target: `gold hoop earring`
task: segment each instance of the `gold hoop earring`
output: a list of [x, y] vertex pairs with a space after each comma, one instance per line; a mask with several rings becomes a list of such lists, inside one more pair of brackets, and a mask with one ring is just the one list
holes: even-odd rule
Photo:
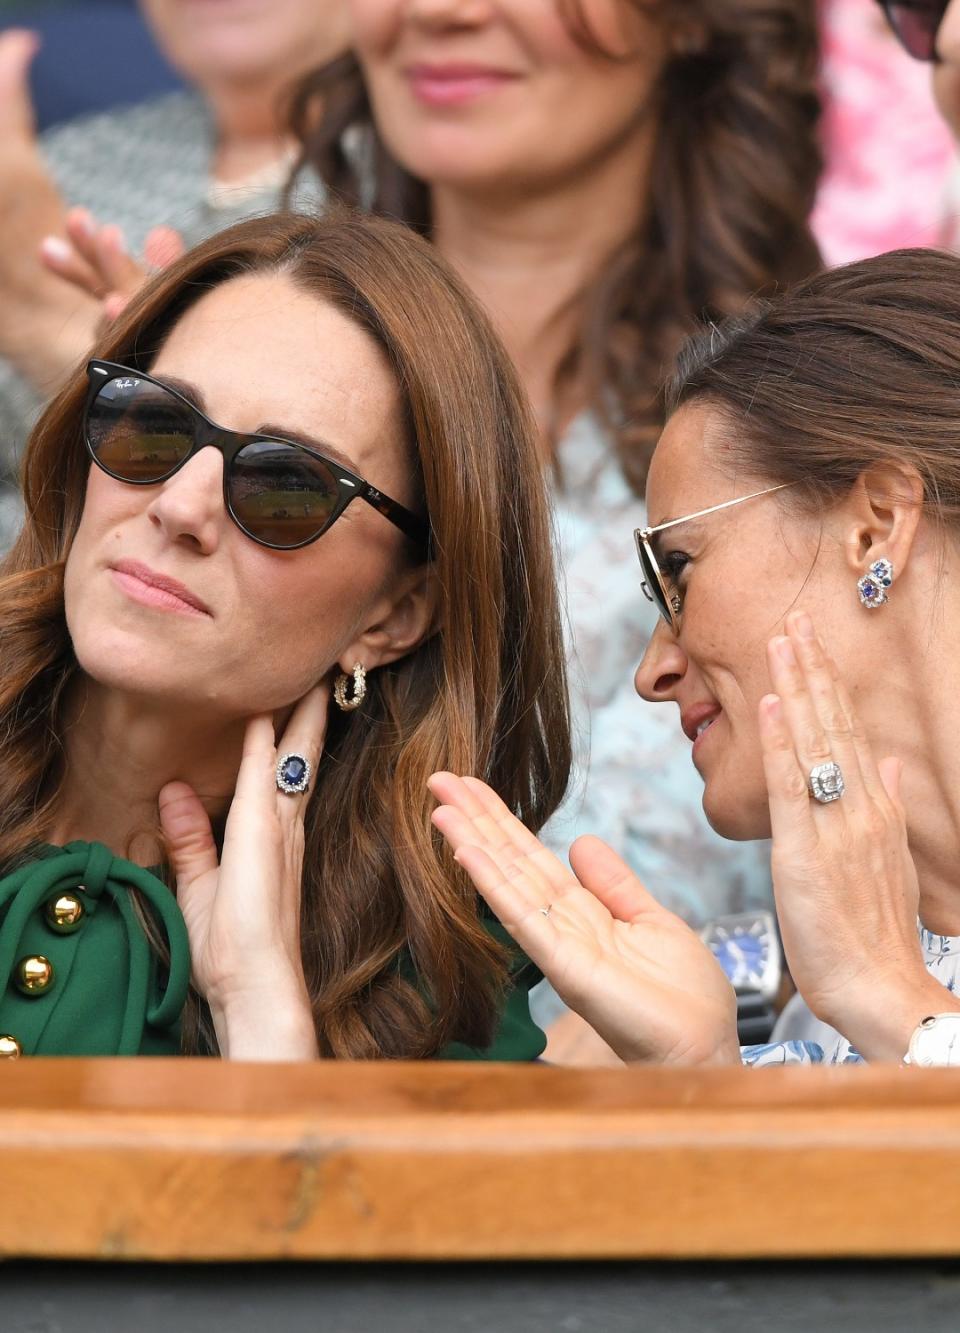
[[334, 685], [334, 699], [339, 708], [343, 711], [352, 711], [360, 706], [366, 694], [366, 672], [364, 666], [359, 662], [355, 664], [353, 675], [353, 692], [352, 697], [347, 697], [347, 688], [350, 683], [350, 677], [344, 673], [339, 674]]

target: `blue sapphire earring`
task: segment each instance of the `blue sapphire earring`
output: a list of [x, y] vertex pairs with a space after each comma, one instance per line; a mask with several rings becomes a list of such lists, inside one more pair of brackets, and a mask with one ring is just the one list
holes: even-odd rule
[[877, 607], [888, 601], [887, 590], [891, 587], [894, 577], [893, 564], [884, 557], [871, 564], [868, 572], [858, 580], [857, 587], [861, 604], [869, 609]]

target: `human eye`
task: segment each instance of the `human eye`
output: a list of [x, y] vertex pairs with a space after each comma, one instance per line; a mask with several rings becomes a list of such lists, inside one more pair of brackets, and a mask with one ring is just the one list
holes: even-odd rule
[[664, 579], [670, 591], [670, 601], [675, 615], [679, 616], [682, 612], [683, 602], [683, 575], [685, 570], [690, 563], [690, 557], [686, 552], [679, 550], [672, 550], [664, 554], [661, 563], [661, 571]]
[[675, 586], [680, 588], [684, 571], [691, 562], [691, 557], [685, 552], [681, 550], [672, 550], [664, 554], [661, 563], [662, 573]]

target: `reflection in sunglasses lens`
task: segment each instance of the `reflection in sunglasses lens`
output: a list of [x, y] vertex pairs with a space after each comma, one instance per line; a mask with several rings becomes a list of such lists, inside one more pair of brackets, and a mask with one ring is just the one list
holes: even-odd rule
[[238, 453], [231, 466], [229, 484], [230, 503], [237, 520], [248, 534], [269, 545], [286, 549], [297, 547], [317, 536], [329, 522], [338, 498], [337, 479], [325, 463], [305, 450], [281, 442], [259, 441], [247, 446]]
[[159, 480], [170, 474], [189, 453], [193, 443], [193, 423], [186, 408], [159, 387], [133, 377], [110, 380], [103, 386], [90, 408], [86, 425], [88, 442], [98, 462], [117, 477], [134, 482], [149, 482]]

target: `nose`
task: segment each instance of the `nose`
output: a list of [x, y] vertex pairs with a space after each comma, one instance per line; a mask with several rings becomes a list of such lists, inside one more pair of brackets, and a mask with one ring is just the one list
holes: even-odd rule
[[223, 500], [223, 457], [215, 448], [207, 447], [200, 450], [178, 471], [163, 484], [148, 505], [147, 514], [150, 521], [173, 543], [187, 544], [203, 554], [209, 555], [218, 548], [227, 518]]
[[406, 9], [408, 18], [423, 25], [440, 29], [478, 27], [490, 20], [493, 0], [409, 0]]
[[664, 622], [660, 621], [651, 637], [635, 676], [635, 687], [638, 694], [649, 702], [666, 702], [674, 699], [677, 687], [686, 675], [688, 659], [678, 640]]

